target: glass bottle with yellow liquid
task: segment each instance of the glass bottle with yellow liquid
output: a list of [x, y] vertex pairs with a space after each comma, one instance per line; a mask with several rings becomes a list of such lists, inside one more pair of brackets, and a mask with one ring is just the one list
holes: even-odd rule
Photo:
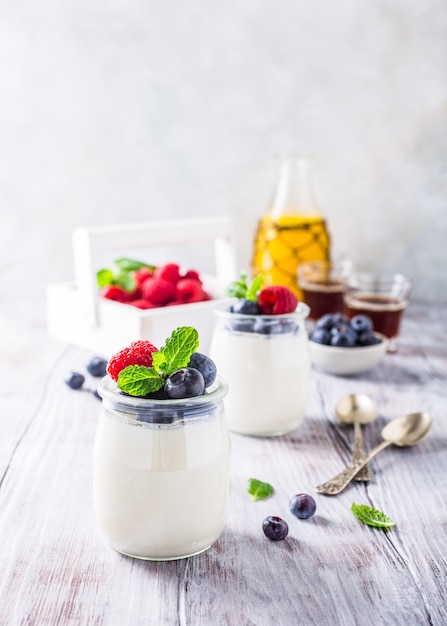
[[264, 276], [264, 285], [284, 285], [291, 289], [302, 300], [302, 294], [298, 286], [298, 267], [303, 263], [311, 261], [330, 261], [330, 238], [325, 219], [320, 214], [314, 195], [311, 176], [312, 156], [300, 156], [280, 155], [279, 160], [279, 175], [270, 208], [264, 217], [259, 221], [255, 237], [251, 271], [254, 277], [262, 272]]

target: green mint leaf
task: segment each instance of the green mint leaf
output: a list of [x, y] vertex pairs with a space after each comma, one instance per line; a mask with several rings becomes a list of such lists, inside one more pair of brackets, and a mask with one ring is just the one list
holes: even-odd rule
[[263, 274], [261, 274], [256, 277], [253, 280], [247, 292], [247, 299], [254, 301], [257, 301], [257, 297], [258, 293], [261, 289], [262, 284], [263, 280]]
[[153, 272], [156, 266], [144, 262], [132, 259], [126, 257], [122, 257], [115, 260], [111, 268], [99, 270], [96, 275], [97, 279], [97, 283], [99, 288], [105, 287], [109, 285], [117, 285], [130, 292], [134, 291], [136, 287], [136, 282], [132, 272], [147, 266]]
[[226, 291], [226, 295], [237, 298], [242, 299], [246, 297], [247, 290], [248, 288], [246, 278], [247, 278], [245, 272], [241, 272], [240, 277], [238, 281], [234, 281], [230, 283]]
[[124, 257], [120, 257], [114, 261], [114, 265], [118, 268], [118, 272], [128, 272], [135, 271], [144, 267], [148, 267], [153, 271], [156, 267], [145, 262]]
[[152, 355], [152, 365], [153, 367], [159, 375], [163, 375], [164, 370], [166, 363], [166, 356], [163, 350], [163, 348], [161, 348], [158, 352], [154, 352]]
[[267, 498], [274, 493], [274, 489], [272, 485], [254, 478], [248, 478], [248, 487], [247, 491], [252, 497], [252, 501], [262, 500]]
[[154, 368], [138, 365], [130, 365], [119, 372], [117, 384], [119, 388], [126, 393], [133, 396], [144, 396], [152, 392], [159, 390], [164, 384], [164, 379], [160, 377]]
[[254, 278], [252, 282], [248, 286], [247, 280], [247, 276], [245, 272], [241, 272], [239, 280], [230, 283], [226, 291], [226, 295], [240, 299], [247, 299], [255, 301], [257, 300], [257, 295], [261, 287], [263, 279], [263, 275], [261, 274]]
[[120, 272], [114, 276], [113, 284], [118, 285], [127, 291], [132, 292], [136, 289], [136, 282], [133, 276], [129, 274], [124, 272]]
[[102, 269], [97, 272], [96, 276], [97, 280], [97, 284], [99, 288], [102, 288], [110, 285], [113, 284], [113, 272], [109, 269]]
[[150, 393], [159, 390], [164, 384], [167, 377], [175, 371], [188, 365], [192, 354], [197, 350], [199, 343], [198, 332], [194, 327], [178, 327], [166, 341], [164, 346], [157, 352], [152, 353], [152, 367], [137, 365], [130, 365], [119, 372], [117, 384], [119, 388], [126, 393], [133, 396], [145, 396]]
[[175, 371], [181, 368], [188, 366], [191, 355], [196, 352], [199, 344], [199, 339], [197, 330], [193, 327], [186, 326], [175, 329], [166, 341], [164, 346], [157, 352], [153, 352], [153, 367], [161, 377], [167, 377]]
[[362, 522], [367, 525], [378, 528], [387, 529], [395, 525], [395, 523], [387, 516], [382, 512], [372, 507], [365, 505], [353, 503], [351, 508], [352, 513]]

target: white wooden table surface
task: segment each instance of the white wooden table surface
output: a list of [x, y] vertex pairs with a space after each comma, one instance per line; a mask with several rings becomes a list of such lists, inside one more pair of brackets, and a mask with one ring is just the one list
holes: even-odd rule
[[[233, 436], [232, 498], [227, 526], [217, 543], [206, 553], [182, 561], [158, 563], [133, 560], [112, 551], [101, 537], [93, 515], [91, 488], [92, 445], [100, 404], [93, 394], [72, 391], [62, 382], [68, 370], [83, 370], [92, 354], [48, 337], [42, 304], [1, 296], [0, 321], [0, 620], [1, 626], [112, 625], [165, 625], [169, 626], [252, 625], [441, 625], [447, 623], [447, 322], [445, 306], [411, 305], [405, 316], [398, 355], [387, 355], [380, 367], [354, 378], [335, 377], [313, 371], [305, 425], [292, 434], [271, 440]], [[338, 496], [327, 497], [314, 493], [314, 486], [341, 470], [348, 461], [354, 431], [335, 420], [333, 406], [342, 395], [354, 392], [368, 393], [379, 406], [379, 418], [363, 429], [368, 449], [379, 442], [381, 428], [390, 419], [404, 413], [425, 410], [433, 415], [433, 429], [425, 441], [411, 449], [388, 448], [372, 461], [373, 478], [368, 485], [354, 483]], [[362, 525], [349, 510], [352, 502], [370, 504], [388, 514], [397, 526], [388, 533]], [[310, 520], [297, 520], [288, 511], [289, 498], [298, 491], [314, 494], [318, 511]], [[266, 540], [260, 526], [267, 514], [282, 515], [290, 524], [289, 538], [279, 543]], [[269, 500], [253, 503], [246, 491], [249, 476], [272, 482], [277, 491]]]

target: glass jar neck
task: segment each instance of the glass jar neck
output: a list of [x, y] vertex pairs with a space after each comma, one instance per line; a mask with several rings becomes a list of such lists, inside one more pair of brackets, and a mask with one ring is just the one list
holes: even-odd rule
[[278, 176], [276, 186], [270, 208], [269, 213], [272, 218], [277, 218], [281, 216], [319, 216], [319, 210], [314, 191], [312, 181], [313, 158], [308, 155], [297, 156], [281, 155], [278, 158], [279, 163], [278, 168]]
[[205, 394], [191, 398], [159, 400], [152, 398], [130, 396], [120, 393], [116, 384], [109, 376], [105, 376], [98, 384], [98, 392], [101, 397], [104, 411], [109, 414], [117, 415], [131, 423], [142, 422], [157, 424], [167, 424], [176, 423], [180, 420], [190, 419], [194, 417], [201, 418], [207, 418], [214, 414], [215, 410], [220, 404], [229, 389], [227, 383], [218, 376], [215, 382]]

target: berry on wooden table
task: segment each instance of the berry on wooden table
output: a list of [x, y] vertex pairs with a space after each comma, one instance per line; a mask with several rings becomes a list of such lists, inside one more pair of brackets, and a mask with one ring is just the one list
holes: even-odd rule
[[80, 389], [83, 385], [85, 381], [85, 379], [84, 375], [78, 372], [71, 372], [67, 377], [64, 382], [72, 389]]
[[86, 364], [86, 369], [89, 374], [95, 377], [101, 377], [106, 375], [107, 371], [107, 360], [101, 357], [94, 357]]
[[262, 527], [264, 533], [268, 539], [275, 541], [282, 540], [287, 537], [289, 528], [287, 522], [283, 519], [277, 516], [267, 516], [263, 521]]
[[306, 519], [310, 517], [315, 513], [316, 509], [316, 505], [315, 501], [312, 496], [302, 493], [301, 494], [297, 494], [292, 497], [289, 503], [289, 508], [291, 513], [297, 517], [301, 519]]

